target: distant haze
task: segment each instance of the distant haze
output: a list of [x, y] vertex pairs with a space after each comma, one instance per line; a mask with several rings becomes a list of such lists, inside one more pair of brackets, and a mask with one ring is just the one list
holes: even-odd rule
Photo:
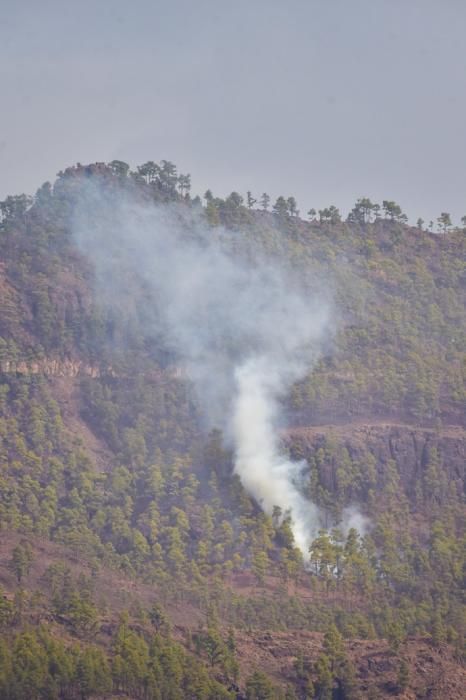
[[193, 192], [202, 194], [209, 186], [220, 197], [232, 192], [295, 196], [302, 214], [335, 203], [345, 214], [359, 196], [396, 200], [414, 222], [419, 215], [428, 221], [448, 210], [455, 223], [466, 213], [466, 52], [464, 43], [466, 4], [463, 0], [289, 0], [263, 0], [227, 2], [219, 0], [127, 1], [32, 2], [0, 0], [0, 67], [2, 104], [0, 112], [0, 196], [34, 191], [44, 180], [53, 180], [57, 171], [71, 164], [121, 159], [134, 166], [148, 160], [168, 159], [193, 176]]

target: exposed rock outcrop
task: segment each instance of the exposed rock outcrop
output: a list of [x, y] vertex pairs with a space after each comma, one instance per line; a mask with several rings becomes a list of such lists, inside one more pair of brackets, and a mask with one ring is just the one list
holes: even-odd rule
[[[380, 421], [376, 423], [335, 425], [293, 428], [287, 432], [285, 439], [297, 454], [306, 458], [321, 448], [326, 448], [330, 442], [338, 444], [339, 448], [346, 448], [352, 461], [362, 460], [367, 457], [368, 452], [373, 455], [379, 478], [383, 478], [384, 471], [388, 461], [393, 460], [397, 466], [403, 488], [408, 496], [414, 496], [415, 483], [423, 477], [432, 460], [436, 459], [450, 487], [453, 483], [459, 493], [463, 493], [466, 487], [466, 428], [450, 425], [436, 429], [405, 424], [399, 424]], [[331, 479], [338, 466], [338, 455], [329, 458], [327, 479]]]
[[15, 373], [19, 374], [36, 375], [42, 374], [47, 376], [70, 377], [75, 377], [85, 375], [96, 378], [105, 374], [112, 374], [112, 369], [108, 368], [103, 372], [99, 367], [90, 365], [81, 361], [73, 360], [45, 359], [27, 362], [23, 360], [6, 360], [0, 361], [0, 372], [6, 374]]

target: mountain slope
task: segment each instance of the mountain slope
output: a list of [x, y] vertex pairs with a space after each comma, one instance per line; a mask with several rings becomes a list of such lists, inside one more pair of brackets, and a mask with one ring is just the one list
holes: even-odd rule
[[[461, 229], [437, 236], [388, 218], [367, 222], [356, 207], [347, 223], [332, 215], [308, 223], [279, 205], [274, 212], [246, 208], [236, 192], [224, 201], [207, 194], [205, 207], [190, 197], [187, 183], [171, 164], [145, 164], [132, 173], [117, 163], [71, 168], [62, 173], [53, 187], [43, 185], [31, 205], [21, 196], [2, 203], [0, 285], [0, 524], [5, 534], [0, 573], [5, 595], [0, 624], [15, 656], [3, 649], [6, 670], [1, 679], [4, 697], [31, 697], [31, 688], [61, 697], [124, 693], [129, 697], [189, 697], [239, 697], [268, 697], [267, 680], [253, 673], [264, 669], [288, 697], [313, 697], [332, 686], [336, 697], [356, 697], [359, 691], [379, 697], [398, 691], [408, 697], [441, 697], [450, 681], [449, 697], [459, 697], [465, 646], [465, 382], [466, 313], [465, 236]], [[295, 458], [307, 460], [303, 492], [319, 505], [329, 527], [340, 521], [346, 507], [359, 507], [362, 533], [320, 532], [309, 553], [297, 551], [286, 514], [264, 515], [233, 473], [233, 459], [218, 430], [206, 429], [202, 404], [168, 339], [148, 332], [143, 308], [117, 308], [102, 298], [93, 265], [78, 249], [72, 234], [75, 207], [91, 182], [115, 198], [128, 197], [144, 206], [177, 207], [201, 217], [214, 236], [220, 223], [231, 230], [233, 254], [252, 260], [259, 252], [293, 269], [311, 292], [325, 280], [337, 309], [336, 336], [312, 373], [296, 383], [284, 401], [283, 449]], [[61, 648], [55, 674], [29, 667], [21, 680], [13, 670], [27, 645], [51, 653], [52, 641], [38, 625], [42, 621]], [[170, 687], [162, 670], [167, 656], [178, 658]], [[408, 680], [401, 660], [408, 659]], [[100, 677], [95, 665], [106, 666]]]

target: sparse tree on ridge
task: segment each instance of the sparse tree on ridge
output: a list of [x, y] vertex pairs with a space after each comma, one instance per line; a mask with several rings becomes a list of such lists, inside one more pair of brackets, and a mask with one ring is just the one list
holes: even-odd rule
[[392, 221], [397, 221], [402, 223], [406, 223], [407, 217], [402, 211], [401, 207], [395, 202], [391, 200], [384, 200], [382, 203], [382, 208], [384, 212], [385, 218], [388, 218]]
[[299, 215], [299, 210], [297, 209], [297, 205], [296, 201], [294, 197], [290, 196], [287, 200], [288, 211], [291, 216], [294, 217], [298, 217]]
[[175, 193], [178, 182], [177, 166], [173, 163], [163, 159], [159, 168], [158, 179], [158, 183], [161, 190], [170, 195]]
[[232, 206], [233, 207], [239, 207], [243, 205], [243, 198], [240, 194], [236, 192], [232, 192], [225, 201], [225, 203]]
[[279, 196], [276, 201], [273, 207], [273, 213], [277, 215], [280, 218], [286, 218], [288, 215], [288, 206], [287, 202], [283, 196]]
[[159, 166], [153, 161], [148, 161], [142, 165], [137, 167], [137, 171], [140, 176], [143, 177], [147, 184], [154, 182], [157, 178], [160, 170]]
[[0, 203], [0, 210], [2, 218], [8, 220], [21, 219], [25, 214], [32, 203], [32, 198], [27, 195], [24, 194], [16, 196], [7, 196], [5, 200]]
[[124, 178], [128, 175], [129, 169], [129, 165], [123, 161], [117, 160], [112, 160], [108, 165], [113, 172], [120, 177]]
[[370, 223], [377, 215], [380, 209], [379, 205], [373, 204], [369, 198], [359, 198], [357, 201], [352, 210], [348, 216], [348, 221], [352, 220], [361, 224]]
[[270, 203], [270, 196], [266, 193], [264, 192], [261, 197], [260, 203], [263, 210], [266, 211], [268, 210]]
[[247, 207], [250, 209], [252, 209], [254, 205], [255, 205], [257, 201], [252, 195], [251, 191], [248, 191], [247, 194]]
[[439, 231], [441, 231], [445, 234], [447, 233], [449, 229], [452, 225], [451, 218], [450, 214], [446, 212], [442, 212], [440, 216], [437, 218], [437, 222]]
[[333, 224], [337, 223], [341, 221], [341, 216], [338, 208], [332, 205], [330, 207], [319, 210], [319, 219], [320, 223], [329, 223]]
[[178, 178], [178, 187], [181, 194], [184, 197], [189, 194], [191, 187], [191, 176], [188, 174], [184, 175], [180, 174]]

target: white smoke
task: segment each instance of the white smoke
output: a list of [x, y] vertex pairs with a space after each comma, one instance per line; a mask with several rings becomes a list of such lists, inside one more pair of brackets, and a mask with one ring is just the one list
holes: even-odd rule
[[[183, 206], [142, 204], [127, 196], [110, 196], [90, 186], [76, 212], [74, 231], [78, 244], [94, 263], [101, 297], [116, 308], [131, 305], [143, 320], [148, 335], [161, 335], [174, 351], [194, 382], [204, 411], [212, 425], [221, 427], [234, 450], [236, 471], [246, 489], [268, 514], [276, 506], [290, 513], [295, 541], [304, 553], [320, 526], [318, 508], [303, 496], [300, 486], [303, 463], [290, 461], [278, 448], [279, 402], [293, 383], [312, 368], [330, 331], [330, 308], [322, 293], [311, 292], [296, 279], [296, 271], [272, 259], [257, 247], [237, 245], [242, 233], [207, 227], [201, 213]], [[249, 249], [249, 258], [237, 251]]]
[[341, 526], [340, 527], [344, 535], [347, 535], [350, 529], [356, 529], [361, 536], [363, 536], [368, 532], [370, 523], [369, 518], [362, 514], [358, 508], [354, 505], [349, 505], [343, 509]]
[[299, 490], [300, 472], [305, 465], [301, 462], [293, 462], [281, 454], [277, 446], [275, 412], [277, 405], [277, 392], [279, 388], [276, 383], [281, 379], [279, 367], [271, 367], [265, 358], [250, 360], [236, 370], [237, 388], [233, 419], [236, 453], [235, 468], [244, 486], [268, 514], [272, 513], [274, 506], [279, 506], [283, 512], [290, 512], [292, 516], [293, 532], [296, 544], [305, 554], [319, 522], [318, 508], [305, 498]]

